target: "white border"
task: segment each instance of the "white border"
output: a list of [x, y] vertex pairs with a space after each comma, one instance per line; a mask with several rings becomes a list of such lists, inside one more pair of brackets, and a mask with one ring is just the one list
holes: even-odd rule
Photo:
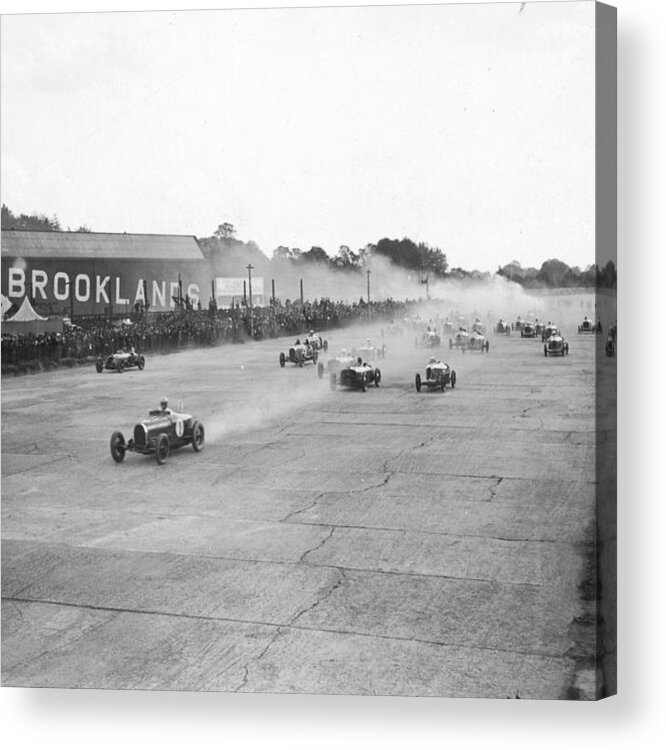
[[[381, 747], [424, 748], [453, 741], [467, 748], [596, 748], [657, 747], [663, 712], [664, 566], [663, 541], [665, 493], [662, 477], [665, 367], [661, 367], [665, 345], [659, 280], [665, 279], [663, 229], [666, 222], [663, 186], [664, 165], [661, 127], [666, 123], [663, 92], [664, 44], [660, 5], [649, 0], [618, 0], [619, 151], [618, 188], [620, 207], [618, 221], [620, 295], [618, 359], [620, 393], [619, 426], [620, 631], [619, 696], [596, 704], [548, 702], [259, 695], [0, 689], [0, 718], [3, 740], [8, 747], [72, 748], [141, 747], [176, 748], [210, 746], [277, 748]], [[309, 6], [315, 2], [237, 2], [227, 3], [114, 2], [113, 7], [100, 3], [56, 3], [58, 11], [248, 7]], [[54, 7], [42, 2], [0, 0], [0, 12], [52, 12]], [[360, 5], [347, 1], [327, 5]]]

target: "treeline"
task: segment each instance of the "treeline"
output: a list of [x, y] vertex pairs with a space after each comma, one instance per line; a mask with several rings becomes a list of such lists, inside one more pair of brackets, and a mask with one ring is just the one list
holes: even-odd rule
[[544, 262], [539, 269], [533, 267], [523, 268], [517, 260], [498, 268], [497, 274], [526, 288], [565, 288], [580, 287], [617, 288], [617, 273], [615, 264], [611, 259], [603, 266], [593, 264], [583, 270], [576, 266], [571, 267], [560, 259], [551, 259]]
[[[2, 230], [12, 230], [53, 231], [63, 231], [57, 216], [55, 215], [50, 218], [43, 214], [24, 214], [16, 215], [4, 204], [1, 205], [1, 226]], [[88, 227], [84, 225], [73, 231], [68, 227], [66, 231], [89, 232], [91, 231]]]
[[219, 226], [212, 236], [198, 239], [203, 254], [223, 270], [224, 265], [237, 268], [240, 262], [253, 265], [261, 274], [276, 268], [287, 266], [295, 270], [306, 270], [314, 267], [327, 268], [335, 271], [358, 272], [368, 267], [373, 257], [384, 258], [400, 268], [434, 278], [445, 278], [448, 267], [446, 256], [439, 248], [430, 246], [426, 243], [416, 243], [409, 238], [397, 239], [382, 238], [375, 244], [369, 244], [355, 251], [345, 244], [341, 246], [333, 257], [320, 246], [312, 246], [308, 251], [278, 245], [270, 260], [253, 241], [244, 242], [236, 238], [236, 231], [232, 224], [226, 223]]
[[[335, 255], [329, 255], [322, 247], [312, 246], [308, 251], [278, 245], [270, 259], [254, 241], [242, 241], [236, 238], [236, 228], [230, 223], [224, 222], [211, 236], [197, 239], [203, 254], [210, 259], [218, 275], [236, 276], [239, 269], [250, 265], [256, 274], [268, 277], [286, 273], [308, 272], [318, 269], [357, 273], [372, 266], [372, 258], [382, 258], [414, 275], [433, 281], [446, 278], [479, 281], [491, 277], [490, 273], [465, 270], [459, 267], [449, 269], [446, 255], [440, 249], [422, 242], [417, 244], [409, 238], [397, 239], [382, 238], [375, 244], [371, 243], [355, 251], [346, 245], [341, 245]], [[523, 268], [517, 260], [498, 268], [497, 274], [526, 288], [540, 288], [591, 287], [616, 288], [617, 276], [615, 264], [611, 261], [600, 267], [594, 264], [587, 268], [572, 267], [557, 259], [549, 259], [539, 269], [532, 267]], [[43, 214], [17, 216], [3, 203], [2, 208], [2, 229], [63, 231], [56, 215], [50, 218]], [[91, 232], [85, 224], [74, 231]]]

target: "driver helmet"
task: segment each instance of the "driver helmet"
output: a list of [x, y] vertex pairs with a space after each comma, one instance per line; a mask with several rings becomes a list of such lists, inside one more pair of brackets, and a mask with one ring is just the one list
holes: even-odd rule
[[300, 345], [301, 341], [300, 343], [300, 339], [297, 339], [295, 343], [297, 344], [295, 345]]
[[433, 356], [431, 356], [429, 360], [429, 364], [433, 364], [436, 363], [436, 358]]
[[162, 397], [160, 401], [160, 405], [163, 410], [164, 410], [167, 408], [168, 404], [168, 400], [166, 397]]

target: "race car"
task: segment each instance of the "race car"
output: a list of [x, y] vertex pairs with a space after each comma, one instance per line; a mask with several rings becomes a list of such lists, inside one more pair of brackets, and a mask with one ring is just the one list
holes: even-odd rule
[[318, 359], [318, 350], [308, 343], [301, 343], [301, 339], [297, 339], [294, 345], [289, 349], [287, 354], [281, 352], [279, 356], [279, 361], [280, 367], [284, 367], [287, 361], [301, 367], [308, 362], [317, 363]]
[[319, 361], [318, 366], [318, 377], [322, 379], [327, 369], [330, 374], [339, 374], [340, 370], [349, 367], [357, 361], [346, 349], [342, 349], [338, 355], [329, 360], [325, 366], [323, 362]]
[[158, 464], [164, 465], [171, 450], [191, 444], [195, 452], [199, 452], [203, 449], [204, 437], [204, 426], [191, 415], [166, 409], [159, 409], [149, 411], [149, 417], [138, 422], [133, 428], [133, 438], [126, 441], [121, 431], [113, 432], [110, 442], [110, 451], [114, 462], [121, 463], [124, 459], [126, 452], [134, 452], [146, 455], [154, 454]]
[[569, 353], [569, 346], [568, 344], [561, 335], [552, 335], [544, 345], [544, 356], [561, 356], [563, 357]]
[[363, 361], [382, 358], [386, 358], [387, 349], [386, 345], [378, 347], [373, 344], [370, 339], [367, 339], [365, 343], [358, 348], [353, 347], [351, 351], [352, 356], [356, 359], [360, 357]]
[[497, 335], [510, 335], [511, 331], [511, 326], [507, 323], [505, 323], [500, 317], [500, 319], [494, 328], [494, 333]]
[[550, 338], [553, 336], [557, 336], [561, 335], [559, 329], [557, 325], [553, 324], [549, 320], [548, 324], [543, 327], [541, 334], [542, 342], [546, 342]]
[[474, 332], [468, 336], [466, 349], [473, 351], [481, 351], [481, 353], [488, 352], [489, 350], [489, 340], [484, 335]]
[[331, 390], [335, 390], [338, 385], [350, 388], [360, 388], [364, 393], [368, 386], [374, 383], [375, 387], [379, 387], [381, 380], [381, 374], [380, 370], [365, 362], [359, 357], [354, 364], [340, 370], [339, 374], [331, 373], [329, 381]]
[[578, 326], [578, 334], [587, 333], [602, 333], [602, 328], [600, 320], [596, 325], [586, 317], [585, 317], [584, 321]]
[[403, 334], [403, 330], [401, 326], [397, 324], [394, 320], [390, 320], [386, 326], [382, 328], [381, 333], [382, 337], [388, 336], [391, 337], [401, 336]]
[[428, 327], [425, 333], [415, 339], [415, 346], [419, 347], [420, 346], [430, 348], [440, 347], [441, 343], [441, 336], [432, 328]]
[[615, 357], [615, 342], [612, 335], [609, 334], [605, 346], [605, 352], [607, 357]]
[[454, 325], [452, 321], [447, 317], [443, 324], [443, 331], [446, 333], [452, 333], [454, 329]]
[[422, 379], [418, 372], [415, 377], [415, 385], [417, 392], [420, 392], [422, 387], [425, 386], [429, 389], [437, 389], [444, 391], [447, 385], [454, 389], [456, 382], [456, 374], [455, 370], [451, 369], [448, 364], [431, 357], [425, 371], [425, 379]]
[[520, 334], [522, 338], [537, 338], [537, 333], [536, 326], [530, 322], [526, 322], [521, 326]]
[[463, 328], [459, 328], [459, 329], [452, 338], [449, 338], [449, 349], [458, 348], [465, 352], [467, 348], [469, 335], [467, 331]]
[[121, 373], [126, 369], [136, 367], [140, 370], [143, 370], [145, 366], [145, 357], [132, 349], [128, 353], [121, 349], [105, 357], [99, 356], [95, 362], [97, 373], [101, 373], [105, 370], [114, 370]]
[[317, 334], [311, 329], [310, 332], [301, 338], [304, 342], [306, 346], [308, 345], [317, 351], [321, 350], [328, 351], [328, 341], [324, 339], [321, 335]]
[[481, 335], [485, 334], [485, 327], [481, 322], [479, 318], [476, 318], [473, 323], [472, 326], [472, 331], [476, 333], [483, 334]]

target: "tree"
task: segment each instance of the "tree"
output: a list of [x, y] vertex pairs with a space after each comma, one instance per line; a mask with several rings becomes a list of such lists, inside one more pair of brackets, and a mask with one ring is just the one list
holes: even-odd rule
[[299, 260], [302, 262], [311, 263], [319, 263], [328, 264], [329, 258], [326, 252], [320, 247], [316, 246], [312, 246], [309, 251], [300, 254]]
[[49, 219], [45, 214], [22, 214], [18, 217], [4, 204], [2, 204], [1, 213], [1, 226], [3, 230], [9, 230], [13, 229], [22, 230], [61, 231], [61, 227], [58, 219], [56, 215]]
[[236, 234], [236, 230], [232, 223], [225, 222], [219, 225], [217, 229], [214, 233], [214, 236], [219, 239], [234, 239]]

